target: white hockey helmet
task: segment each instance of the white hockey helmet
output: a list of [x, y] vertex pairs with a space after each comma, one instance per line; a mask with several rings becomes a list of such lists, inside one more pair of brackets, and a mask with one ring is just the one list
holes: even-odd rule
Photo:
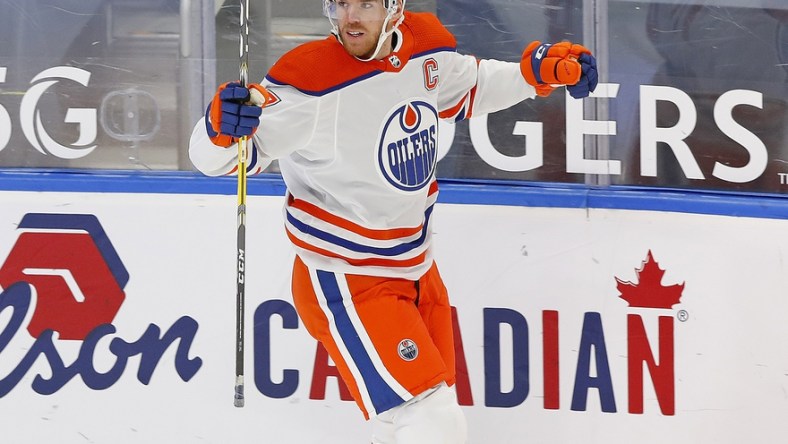
[[[398, 27], [404, 19], [404, 11], [406, 0], [381, 0], [386, 11], [386, 16], [383, 22], [379, 39], [375, 51], [369, 58], [359, 60], [366, 61], [372, 60], [377, 56], [385, 41]], [[332, 33], [336, 35], [341, 42], [338, 26], [339, 12], [336, 4], [336, 0], [323, 0], [323, 13], [329, 20], [332, 26]], [[385, 30], [400, 7], [403, 12], [389, 31]]]

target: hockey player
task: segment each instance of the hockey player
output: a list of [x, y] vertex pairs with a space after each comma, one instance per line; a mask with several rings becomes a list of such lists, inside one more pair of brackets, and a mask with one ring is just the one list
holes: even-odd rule
[[324, 345], [365, 417], [373, 420], [373, 443], [453, 444], [466, 442], [466, 422], [454, 394], [455, 368], [450, 303], [430, 249], [432, 215], [438, 192], [435, 174], [439, 118], [454, 122], [507, 108], [523, 100], [549, 94], [563, 84], [574, 98], [586, 97], [597, 85], [596, 61], [585, 47], [567, 42], [553, 44], [529, 43], [519, 64], [480, 59], [456, 53], [455, 40], [433, 14], [405, 12], [405, 0], [324, 0], [324, 11], [334, 27], [331, 37], [301, 45], [283, 56], [260, 83], [243, 88], [237, 83], [221, 84], [203, 119], [195, 126], [190, 143], [190, 157], [197, 168], [207, 175], [235, 174], [238, 138], [249, 135], [253, 144], [248, 161], [249, 174], [257, 173], [272, 159], [277, 159], [288, 190], [284, 209], [285, 229], [297, 253], [293, 269], [292, 289], [295, 306], [308, 332]]

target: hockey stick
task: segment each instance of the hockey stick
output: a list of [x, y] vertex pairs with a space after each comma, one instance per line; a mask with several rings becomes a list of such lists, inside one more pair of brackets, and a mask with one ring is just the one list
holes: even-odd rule
[[[238, 200], [237, 213], [237, 288], [236, 311], [236, 373], [234, 397], [234, 407], [244, 407], [244, 326], [245, 304], [245, 240], [247, 183], [246, 170], [247, 148], [247, 136], [240, 138], [238, 142], [237, 193]], [[248, 82], [248, 72], [249, 0], [240, 0], [240, 84], [245, 87]]]

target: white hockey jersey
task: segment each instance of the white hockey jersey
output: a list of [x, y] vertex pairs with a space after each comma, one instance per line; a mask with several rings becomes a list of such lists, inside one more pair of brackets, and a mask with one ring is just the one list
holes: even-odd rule
[[[516, 63], [480, 59], [456, 53], [456, 41], [433, 14], [405, 12], [405, 21], [398, 27], [394, 51], [384, 59], [362, 62], [348, 54], [334, 36], [299, 46], [279, 59], [261, 83], [274, 97], [263, 110], [248, 161], [248, 174], [259, 173], [269, 159], [277, 159], [288, 191], [284, 212], [286, 232], [300, 257], [310, 267], [344, 273], [417, 279], [432, 265], [430, 244], [432, 215], [438, 192], [435, 176], [439, 118], [454, 122], [507, 108], [536, 94], [534, 89], [525, 82]], [[190, 142], [190, 156], [195, 166], [206, 175], [235, 174], [237, 147], [216, 147], [209, 139], [202, 119], [195, 127]]]

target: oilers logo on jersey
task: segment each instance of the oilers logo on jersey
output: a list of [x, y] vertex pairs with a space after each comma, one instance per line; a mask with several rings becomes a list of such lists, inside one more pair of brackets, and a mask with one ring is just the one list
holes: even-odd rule
[[396, 188], [405, 191], [416, 191], [421, 189], [429, 183], [434, 173], [437, 156], [437, 136], [438, 114], [432, 105], [424, 101], [412, 101], [398, 105], [390, 114], [383, 125], [380, 141], [378, 145], [378, 163], [379, 169], [385, 179]]

